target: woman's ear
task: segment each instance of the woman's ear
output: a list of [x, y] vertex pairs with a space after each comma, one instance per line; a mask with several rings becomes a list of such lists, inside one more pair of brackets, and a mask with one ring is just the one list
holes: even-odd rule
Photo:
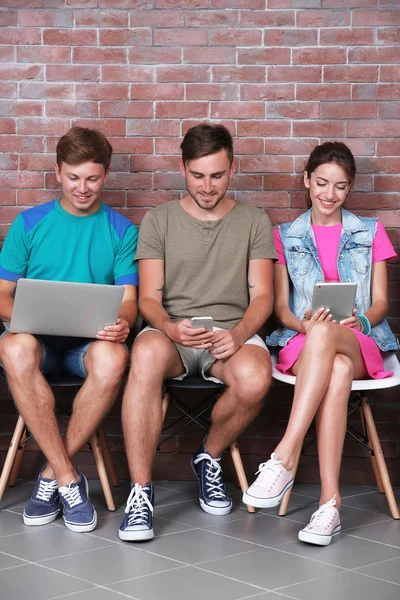
[[303, 174], [303, 178], [305, 187], [309, 189], [310, 187], [310, 181], [308, 175], [306, 171], [304, 171]]

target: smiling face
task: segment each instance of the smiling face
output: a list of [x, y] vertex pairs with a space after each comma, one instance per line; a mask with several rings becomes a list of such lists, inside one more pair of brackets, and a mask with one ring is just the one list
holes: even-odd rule
[[88, 161], [77, 165], [72, 165], [62, 162], [61, 167], [55, 166], [57, 180], [61, 185], [63, 192], [63, 196], [60, 202], [62, 208], [71, 214], [77, 216], [85, 216], [95, 213], [100, 207], [100, 197], [103, 186], [107, 180], [108, 174], [103, 165], [92, 161]]
[[231, 177], [235, 174], [236, 166], [235, 160], [231, 163], [224, 148], [218, 152], [194, 159], [184, 164], [181, 160], [181, 171], [186, 180], [187, 189], [190, 196], [200, 209], [210, 211], [216, 208], [221, 201], [225, 196]]
[[304, 171], [304, 182], [307, 189], [308, 187], [312, 206], [312, 217], [315, 224], [319, 222], [335, 221], [340, 222], [341, 218], [340, 209], [347, 197], [351, 186], [351, 182], [349, 176], [344, 168], [337, 163], [331, 162], [320, 165], [312, 172], [310, 178]]

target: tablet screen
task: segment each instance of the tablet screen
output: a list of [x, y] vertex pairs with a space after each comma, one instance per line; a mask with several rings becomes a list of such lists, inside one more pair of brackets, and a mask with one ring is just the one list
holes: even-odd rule
[[329, 308], [334, 320], [339, 322], [352, 316], [352, 312], [354, 307], [357, 284], [352, 282], [344, 283], [315, 283], [312, 307], [312, 315], [320, 308]]

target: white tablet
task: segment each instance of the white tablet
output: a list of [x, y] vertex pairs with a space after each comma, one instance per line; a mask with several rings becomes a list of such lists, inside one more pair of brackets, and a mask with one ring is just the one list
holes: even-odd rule
[[320, 308], [329, 308], [334, 320], [338, 322], [344, 319], [351, 317], [355, 302], [355, 298], [357, 283], [349, 282], [343, 283], [315, 283], [312, 306], [312, 315]]

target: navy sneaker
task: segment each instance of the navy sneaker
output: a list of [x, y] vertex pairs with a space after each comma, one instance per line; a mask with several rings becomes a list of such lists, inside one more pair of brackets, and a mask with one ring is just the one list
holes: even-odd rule
[[232, 501], [224, 484], [222, 476], [222, 470], [220, 464], [221, 457], [213, 458], [205, 448], [203, 444], [199, 451], [192, 456], [191, 463], [192, 468], [199, 481], [199, 500], [201, 508], [208, 514], [217, 515], [226, 515], [230, 513], [232, 508]]
[[23, 513], [23, 520], [25, 525], [34, 526], [42, 525], [50, 523], [56, 519], [60, 511], [60, 502], [58, 490], [58, 484], [57, 480], [53, 480], [41, 477], [43, 471], [40, 473], [31, 497], [26, 506]]
[[154, 533], [152, 523], [154, 500], [154, 492], [152, 483], [148, 482], [143, 487], [138, 484], [132, 484], [131, 491], [127, 501], [125, 511], [126, 515], [119, 529], [119, 539], [126, 541], [143, 541], [153, 539]]
[[79, 482], [73, 482], [65, 486], [59, 487], [59, 493], [63, 508], [63, 517], [66, 527], [72, 531], [77, 532], [88, 532], [94, 530], [97, 524], [97, 515], [93, 505], [90, 503], [88, 492], [89, 492], [87, 478], [78, 470]]

